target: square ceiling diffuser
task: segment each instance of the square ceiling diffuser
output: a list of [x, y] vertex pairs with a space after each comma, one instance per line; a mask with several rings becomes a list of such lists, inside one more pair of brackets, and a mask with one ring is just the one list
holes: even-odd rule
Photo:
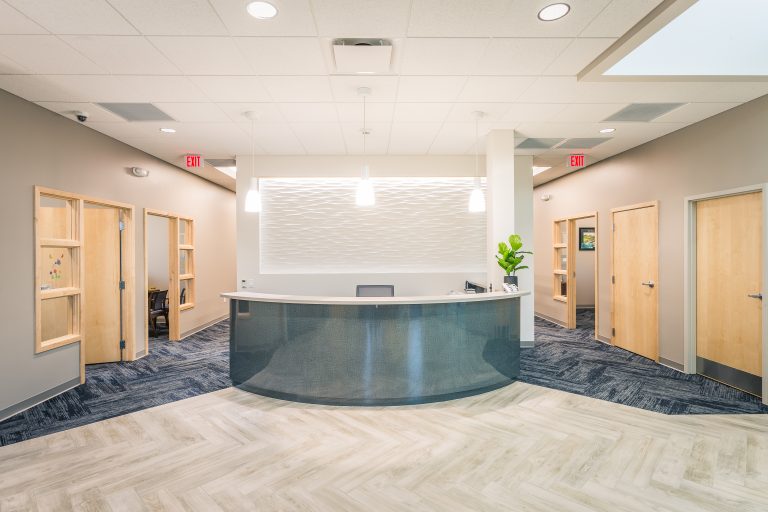
[[392, 54], [392, 41], [381, 39], [335, 39], [333, 43], [333, 51], [337, 72], [342, 73], [367, 74], [390, 73]]
[[685, 104], [683, 103], [635, 103], [627, 106], [605, 119], [604, 122], [649, 122]]
[[527, 138], [518, 144], [515, 148], [524, 149], [549, 149], [553, 147], [559, 143], [564, 139], [561, 138]]
[[610, 140], [610, 138], [572, 138], [567, 140], [557, 148], [560, 149], [588, 149], [596, 147], [598, 145]]

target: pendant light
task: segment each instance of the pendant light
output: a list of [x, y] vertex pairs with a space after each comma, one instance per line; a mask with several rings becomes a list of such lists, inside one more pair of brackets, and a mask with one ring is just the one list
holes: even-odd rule
[[479, 172], [479, 137], [478, 130], [479, 120], [486, 115], [481, 111], [477, 111], [473, 113], [475, 120], [475, 172], [474, 187], [470, 195], [468, 206], [468, 211], [474, 213], [486, 212], [486, 203], [484, 194], [481, 188], [481, 182]]
[[261, 199], [259, 189], [259, 183], [258, 179], [255, 175], [255, 125], [257, 118], [257, 114], [252, 111], [247, 111], [243, 115], [251, 121], [251, 170], [250, 185], [245, 200], [244, 211], [248, 213], [259, 213], [261, 209]]
[[[366, 163], [361, 170], [361, 178], [358, 184], [356, 192], [356, 205], [363, 207], [375, 205], [375, 191], [369, 175], [369, 167]], [[360, 87], [357, 92], [363, 99], [363, 125], [362, 129], [363, 145], [363, 150], [362, 152], [365, 159], [366, 145], [366, 136], [370, 133], [366, 126], [366, 96], [372, 92], [369, 87]]]

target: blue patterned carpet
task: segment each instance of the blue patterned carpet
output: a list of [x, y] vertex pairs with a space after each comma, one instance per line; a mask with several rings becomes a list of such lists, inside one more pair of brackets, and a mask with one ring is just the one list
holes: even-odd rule
[[[768, 409], [755, 397], [696, 375], [686, 375], [626, 351], [593, 340], [592, 311], [579, 311], [578, 329], [570, 331], [536, 318], [536, 347], [523, 350], [520, 381], [668, 414], [753, 413], [768, 413]], [[228, 322], [224, 321], [187, 338], [181, 344], [151, 339], [149, 355], [139, 361], [88, 366], [86, 383], [0, 423], [0, 445], [6, 445], [229, 387], [229, 363]]]
[[662, 413], [669, 414], [768, 413], [768, 407], [761, 404], [759, 398], [697, 375], [687, 375], [630, 352], [594, 340], [594, 310], [578, 310], [576, 330], [568, 330], [537, 317], [535, 327], [536, 347], [522, 352], [520, 381]]

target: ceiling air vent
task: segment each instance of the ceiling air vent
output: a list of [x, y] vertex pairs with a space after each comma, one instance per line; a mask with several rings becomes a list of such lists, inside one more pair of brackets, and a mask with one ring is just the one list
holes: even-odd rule
[[334, 39], [332, 45], [337, 72], [342, 73], [371, 74], [390, 72], [392, 53], [392, 45], [391, 41], [383, 39], [359, 38]]
[[612, 138], [572, 138], [567, 140], [557, 148], [560, 149], [588, 149], [593, 148], [611, 139]]
[[553, 147], [565, 139], [559, 138], [527, 138], [518, 144], [515, 148], [524, 149], [549, 149]]
[[151, 103], [98, 103], [99, 106], [131, 122], [154, 121], [176, 121]]
[[684, 103], [635, 103], [627, 106], [604, 120], [604, 122], [649, 122], [684, 105]]

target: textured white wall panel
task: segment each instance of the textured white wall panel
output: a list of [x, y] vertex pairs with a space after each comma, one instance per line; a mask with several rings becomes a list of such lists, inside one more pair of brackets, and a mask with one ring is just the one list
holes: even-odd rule
[[467, 206], [473, 183], [472, 178], [372, 178], [376, 193], [376, 206], [364, 208], [355, 205], [355, 194], [358, 178], [285, 178], [259, 180], [262, 197], [262, 211], [260, 215], [260, 256], [261, 272], [267, 274], [380, 273], [409, 273], [484, 272], [486, 267], [486, 217], [484, 213], [468, 213]]

